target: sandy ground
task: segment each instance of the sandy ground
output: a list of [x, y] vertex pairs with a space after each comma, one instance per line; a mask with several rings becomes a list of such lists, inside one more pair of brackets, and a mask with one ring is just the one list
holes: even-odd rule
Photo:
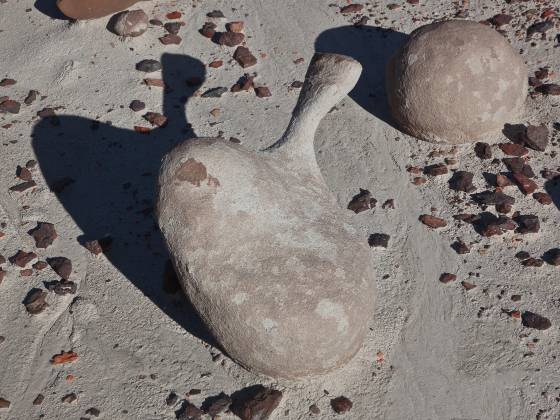
[[[106, 29], [107, 19], [75, 23], [49, 17], [53, 1], [16, 0], [0, 3], [0, 76], [16, 79], [16, 85], [0, 88], [0, 93], [22, 102], [30, 88], [40, 92], [40, 99], [15, 114], [0, 114], [0, 141], [0, 232], [0, 254], [8, 258], [20, 250], [37, 252], [39, 260], [62, 255], [72, 260], [75, 295], [47, 294], [48, 308], [38, 315], [29, 315], [22, 302], [29, 290], [58, 277], [49, 267], [22, 278], [21, 268], [6, 261], [1, 268], [8, 273], [0, 285], [0, 395], [12, 404], [0, 411], [1, 419], [62, 419], [95, 418], [85, 411], [95, 406], [103, 419], [172, 419], [178, 404], [165, 404], [172, 390], [182, 399], [190, 389], [202, 390], [188, 399], [197, 406], [221, 392], [230, 394], [256, 384], [271, 385], [285, 394], [274, 419], [307, 419], [311, 403], [321, 408], [315, 418], [382, 419], [560, 419], [560, 363], [558, 359], [560, 307], [558, 266], [523, 267], [514, 255], [523, 249], [536, 257], [559, 245], [560, 225], [557, 205], [544, 206], [512, 187], [507, 192], [516, 198], [515, 210], [538, 215], [542, 225], [538, 234], [480, 237], [469, 224], [454, 222], [452, 215], [476, 210], [466, 195], [448, 189], [449, 174], [415, 187], [406, 166], [438, 163], [451, 156], [458, 161], [449, 168], [473, 171], [478, 192], [487, 188], [482, 172], [505, 171], [504, 166], [476, 158], [471, 144], [452, 148], [420, 142], [394, 129], [388, 119], [382, 82], [384, 61], [412, 29], [436, 19], [455, 16], [458, 6], [450, 1], [423, 1], [414, 6], [400, 0], [367, 2], [368, 27], [352, 28], [352, 17], [339, 14], [339, 7], [347, 3], [322, 1], [164, 1], [139, 3], [150, 15], [166, 21], [165, 14], [175, 10], [184, 12], [180, 46], [162, 46], [158, 40], [165, 30], [153, 26], [140, 38], [121, 40]], [[151, 216], [153, 185], [161, 157], [174, 144], [193, 135], [235, 137], [252, 150], [270, 145], [282, 134], [299, 93], [290, 83], [302, 79], [314, 50], [351, 54], [364, 64], [364, 74], [356, 89], [322, 123], [316, 137], [316, 153], [326, 181], [344, 208], [361, 187], [370, 190], [378, 202], [376, 209], [354, 216], [365, 242], [371, 233], [382, 232], [391, 235], [389, 247], [372, 249], [379, 298], [365, 346], [347, 366], [329, 375], [297, 381], [277, 381], [247, 372], [216, 349], [181, 293], [169, 294], [161, 288], [167, 255]], [[206, 79], [199, 91], [221, 86], [231, 87], [244, 72], [231, 58], [233, 49], [218, 46], [198, 33], [209, 11], [222, 10], [228, 20], [244, 20], [248, 45], [260, 62], [249, 71], [258, 73], [257, 82], [270, 88], [271, 98], [258, 98], [252, 93], [226, 93], [220, 98], [202, 98], [183, 82], [194, 75]], [[531, 73], [543, 66], [560, 71], [560, 55], [553, 28], [545, 41], [535, 36], [533, 47], [524, 38], [528, 10], [536, 8], [536, 22], [547, 2], [472, 1], [468, 9], [472, 20], [487, 19], [503, 10], [515, 17], [506, 30], [508, 38], [523, 54]], [[558, 96], [528, 98], [524, 122], [551, 126], [560, 119]], [[134, 98], [146, 102], [146, 110], [165, 113], [170, 119], [168, 126], [149, 135], [134, 133], [133, 127], [150, 125], [127, 107]], [[163, 61], [163, 78], [173, 91], [164, 96], [161, 88], [145, 86], [135, 64], [146, 57]], [[550, 318], [553, 326], [544, 332], [528, 328], [502, 310], [530, 310]], [[7, 189], [17, 183], [16, 168], [32, 158], [39, 162], [31, 172], [38, 186], [21, 194]], [[47, 249], [38, 249], [28, 232], [40, 221], [53, 223], [59, 236]], [[529, 152], [542, 191], [541, 169], [559, 167], [553, 152], [559, 148], [554, 140], [545, 153]], [[113, 245], [107, 255], [94, 256], [79, 243], [111, 234]], [[417, 219], [432, 208], [449, 223], [445, 229], [430, 230]], [[331, 397], [346, 395], [354, 405], [345, 415], [335, 415], [329, 404]], [[72, 364], [52, 365], [52, 355], [72, 350], [79, 356]], [[57, 126], [35, 115], [46, 106], [55, 108], [61, 124]], [[76, 180], [57, 196], [48, 186], [64, 175]], [[449, 245], [458, 237], [473, 245], [469, 254], [457, 255]], [[458, 281], [443, 285], [437, 280], [442, 272], [457, 273]], [[225, 61], [223, 67], [213, 70], [206, 65], [217, 58]], [[78, 398], [69, 404], [60, 400], [72, 392]], [[380, 207], [388, 199], [394, 199], [395, 209]], [[476, 288], [466, 291], [460, 280], [476, 284]], [[45, 397], [41, 405], [32, 404], [39, 393]], [[523, 296], [518, 303], [511, 300], [513, 293]], [[492, 148], [496, 157], [504, 157], [497, 147]], [[390, 2], [402, 6], [391, 11]], [[219, 107], [218, 117], [208, 113]]]

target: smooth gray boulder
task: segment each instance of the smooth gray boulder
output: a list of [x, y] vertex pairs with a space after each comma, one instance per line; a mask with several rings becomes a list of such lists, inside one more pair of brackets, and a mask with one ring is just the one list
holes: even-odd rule
[[157, 218], [184, 290], [214, 336], [229, 356], [250, 370], [275, 377], [294, 378], [329, 371], [346, 363], [361, 346], [373, 311], [374, 285], [370, 251], [366, 240], [351, 225], [352, 212], [341, 208], [327, 187], [316, 164], [313, 142], [316, 129], [323, 116], [353, 88], [361, 72], [361, 65], [349, 57], [333, 54], [316, 54], [311, 63], [294, 113], [284, 136], [265, 151], [256, 152], [220, 138], [197, 138], [185, 141], [166, 156], [160, 173], [157, 206]]
[[386, 75], [387, 94], [391, 113], [402, 130], [415, 137], [429, 141], [454, 144], [477, 141], [491, 137], [503, 129], [505, 123], [514, 123], [521, 118], [528, 87], [528, 70], [521, 57], [510, 45], [506, 39], [492, 28], [472, 21], [451, 20], [425, 25], [412, 32], [408, 41], [399, 49], [388, 63]]

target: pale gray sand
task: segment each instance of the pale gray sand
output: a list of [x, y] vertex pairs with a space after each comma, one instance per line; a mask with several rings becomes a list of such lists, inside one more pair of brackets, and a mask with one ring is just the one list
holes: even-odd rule
[[[0, 397], [11, 401], [10, 409], [0, 409], [1, 419], [67, 419], [85, 417], [87, 408], [97, 407], [105, 419], [172, 419], [176, 408], [164, 402], [171, 390], [181, 397], [193, 387], [202, 391], [189, 399], [198, 406], [207, 398], [257, 384], [272, 385], [285, 393], [273, 419], [307, 419], [313, 402], [322, 410], [315, 418], [382, 419], [522, 419], [559, 417], [559, 272], [557, 267], [523, 268], [514, 256], [521, 249], [536, 257], [559, 244], [558, 207], [541, 205], [510, 186], [506, 192], [516, 198], [515, 210], [540, 216], [541, 233], [481, 238], [470, 225], [453, 222], [454, 213], [481, 211], [449, 202], [457, 195], [447, 187], [448, 175], [430, 179], [422, 186], [413, 185], [405, 166], [438, 163], [449, 155], [427, 157], [432, 150], [450, 151], [450, 147], [425, 144], [400, 133], [385, 121], [381, 63], [404, 36], [347, 27], [351, 19], [325, 1], [238, 1], [233, 6], [227, 1], [157, 2], [157, 7], [139, 3], [152, 18], [178, 9], [185, 13], [182, 45], [165, 47], [157, 40], [165, 31], [152, 27], [140, 38], [122, 41], [105, 29], [108, 18], [70, 25], [40, 13], [29, 0], [0, 4], [2, 58], [0, 76], [18, 80], [15, 86], [0, 88], [0, 96], [7, 95], [21, 102], [31, 88], [48, 97], [22, 109], [18, 115], [0, 114], [0, 125], [14, 123], [9, 129], [0, 129], [1, 216], [6, 236], [0, 239], [0, 253], [8, 259], [19, 249], [36, 251], [40, 258], [64, 255], [72, 260], [78, 290], [75, 296], [48, 295], [49, 308], [39, 315], [29, 316], [21, 302], [29, 290], [57, 277], [49, 268], [22, 278], [12, 263], [1, 265], [8, 272], [0, 287], [0, 335], [6, 338], [0, 345]], [[208, 346], [179, 294], [171, 296], [160, 290], [166, 257], [150, 218], [140, 211], [152, 206], [150, 182], [161, 151], [183, 137], [176, 108], [170, 107], [170, 125], [153, 142], [128, 130], [149, 124], [127, 107], [134, 98], [146, 102], [146, 111], [162, 112], [162, 90], [141, 84], [144, 75], [133, 68], [142, 58], [160, 59], [163, 53], [192, 56], [183, 78], [217, 58], [225, 61], [220, 69], [206, 68], [206, 79], [200, 91], [234, 84], [244, 72], [231, 58], [233, 49], [217, 46], [197, 32], [206, 20], [205, 13], [221, 9], [229, 20], [245, 20], [248, 47], [258, 57], [257, 81], [268, 86], [273, 96], [263, 100], [250, 93], [225, 94], [221, 99], [189, 98], [186, 117], [197, 136], [237, 137], [249, 148], [261, 148], [284, 131], [299, 91], [287, 89], [294, 80], [301, 80], [317, 43], [317, 49], [357, 55], [365, 64], [364, 82], [322, 122], [315, 143], [320, 168], [343, 208], [361, 187], [370, 190], [378, 202], [376, 209], [353, 217], [366, 242], [369, 233], [382, 232], [391, 235], [388, 250], [373, 249], [379, 298], [365, 346], [347, 367], [328, 375], [295, 382], [270, 380], [250, 374], [225, 357], [211, 360], [218, 351]], [[387, 27], [406, 34], [424, 22], [456, 15], [451, 1], [421, 1], [421, 5], [388, 10], [386, 0], [371, 8], [369, 25]], [[551, 29], [546, 42], [535, 37], [535, 48], [513, 34], [521, 25], [505, 27], [517, 50], [522, 48], [531, 73], [545, 65], [558, 72], [560, 57], [552, 39], [559, 29]], [[457, 147], [455, 168], [473, 171], [478, 192], [486, 188], [482, 172], [505, 171], [505, 167], [475, 158], [472, 145]], [[488, 1], [471, 2], [470, 19], [487, 19], [504, 8], [524, 24], [521, 11], [546, 8], [531, 1], [510, 5]], [[560, 121], [557, 96], [527, 100], [526, 122], [537, 124]], [[76, 239], [84, 233], [116, 236], [111, 257], [93, 257]], [[545, 331], [523, 328], [518, 320], [502, 313], [502, 309], [530, 310], [549, 317], [553, 326]], [[59, 236], [47, 250], [36, 250], [28, 232], [39, 220], [54, 223]], [[34, 192], [12, 193], [17, 165], [24, 165], [31, 158], [40, 162], [32, 174], [38, 185]], [[79, 173], [88, 181], [69, 186], [64, 204], [48, 189], [45, 177]], [[529, 153], [539, 186], [543, 187], [542, 168], [556, 169], [559, 161], [548, 153], [558, 147], [550, 144], [546, 153]], [[37, 123], [36, 112], [48, 106], [64, 106], [57, 113], [63, 121], [59, 128]], [[434, 232], [418, 222], [418, 216], [431, 210], [448, 221], [448, 227]], [[328, 400], [341, 394], [353, 400], [353, 408], [343, 416], [334, 414]], [[79, 358], [69, 365], [52, 366], [49, 359], [62, 351], [74, 350]], [[458, 255], [449, 247], [458, 235], [467, 242], [476, 241], [469, 255]], [[442, 272], [457, 273], [458, 281], [444, 286], [437, 280]], [[396, 209], [381, 209], [382, 202], [393, 197]], [[73, 391], [78, 399], [69, 405], [60, 399]], [[182, 67], [182, 59], [170, 57], [162, 63]], [[472, 291], [463, 290], [460, 279], [478, 285]], [[46, 397], [40, 407], [31, 404], [39, 392]], [[91, 131], [88, 119], [100, 120], [100, 129]], [[181, 97], [183, 82], [170, 87]], [[511, 294], [522, 294], [521, 302], [511, 302]], [[208, 114], [215, 107], [222, 111], [218, 118]], [[64, 115], [80, 116], [85, 119], [65, 119]], [[504, 155], [495, 147], [495, 158]]]

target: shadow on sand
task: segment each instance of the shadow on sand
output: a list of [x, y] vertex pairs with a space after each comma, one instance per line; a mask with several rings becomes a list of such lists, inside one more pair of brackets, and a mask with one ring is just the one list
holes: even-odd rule
[[398, 129], [395, 125], [389, 112], [385, 87], [385, 69], [387, 63], [396, 50], [406, 42], [408, 35], [393, 30], [369, 26], [355, 26], [351, 25], [330, 29], [323, 32], [318, 36], [315, 42], [315, 50], [319, 52], [326, 52], [343, 54], [353, 58], [362, 64], [363, 71], [357, 84], [349, 96], [364, 109], [378, 118]]
[[163, 77], [166, 87], [163, 99], [163, 114], [168, 117], [167, 126], [153, 130], [148, 134], [139, 133], [132, 130], [114, 127], [110, 124], [76, 116], [60, 116], [43, 118], [33, 129], [33, 147], [41, 170], [48, 184], [84, 234], [77, 240], [82, 244], [88, 240], [110, 238], [111, 245], [105, 256], [117, 269], [164, 312], [192, 334], [215, 346], [215, 342], [186, 298], [171, 282], [162, 285], [163, 275], [169, 257], [160, 232], [153, 218], [155, 187], [162, 157], [181, 141], [195, 136], [185, 117], [185, 105], [196, 87], [188, 87], [186, 80], [204, 80], [206, 70], [201, 62], [188, 56], [166, 54], [162, 55]]

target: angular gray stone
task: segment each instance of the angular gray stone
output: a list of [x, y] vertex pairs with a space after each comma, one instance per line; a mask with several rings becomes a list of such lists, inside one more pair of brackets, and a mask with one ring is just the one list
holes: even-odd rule
[[402, 130], [415, 137], [429, 141], [454, 144], [472, 142], [497, 134], [505, 124], [520, 120], [528, 87], [528, 70], [522, 59], [504, 37], [491, 28], [475, 22], [462, 20], [451, 20], [425, 25], [412, 32], [408, 41], [397, 51], [388, 64], [386, 78], [388, 101], [393, 116]]
[[315, 159], [313, 140], [319, 122], [354, 86], [361, 74], [361, 65], [352, 59], [336, 54], [316, 54], [312, 61], [297, 105], [284, 136], [265, 151], [255, 152], [221, 138], [198, 138], [189, 140], [178, 146], [165, 157], [160, 174], [156, 215], [182, 286], [196, 309], [224, 350], [234, 359], [248, 369], [270, 376], [292, 378], [325, 372], [343, 365], [359, 350], [367, 331], [375, 297], [371, 255], [366, 242], [352, 225], [351, 212], [341, 208], [323, 180]]

